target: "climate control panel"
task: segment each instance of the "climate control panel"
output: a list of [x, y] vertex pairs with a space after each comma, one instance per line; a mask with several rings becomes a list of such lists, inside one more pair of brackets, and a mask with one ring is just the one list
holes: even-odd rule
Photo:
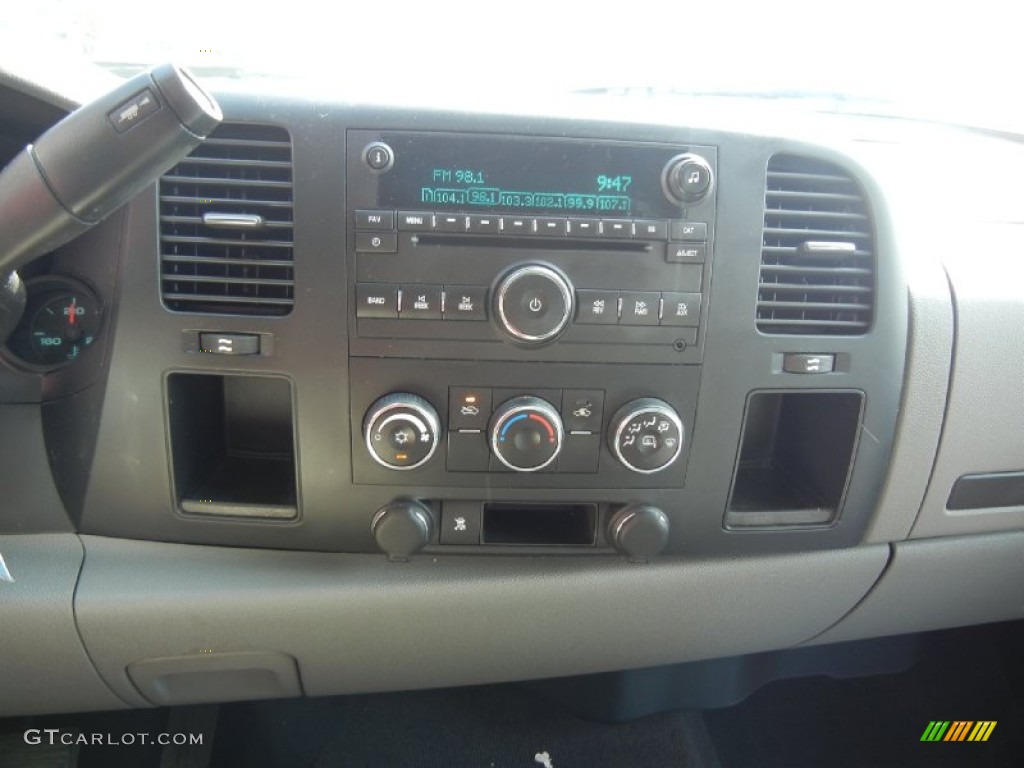
[[[353, 421], [363, 428], [353, 458], [355, 481], [393, 485], [440, 485], [452, 487], [603, 488], [681, 487], [684, 483], [690, 426], [693, 422], [699, 368], [688, 366], [525, 365], [516, 363], [476, 365], [452, 361], [353, 361], [356, 382], [366, 390], [353, 392]], [[553, 386], [534, 387], [527, 382], [531, 373]], [[370, 390], [375, 379], [384, 392]]]

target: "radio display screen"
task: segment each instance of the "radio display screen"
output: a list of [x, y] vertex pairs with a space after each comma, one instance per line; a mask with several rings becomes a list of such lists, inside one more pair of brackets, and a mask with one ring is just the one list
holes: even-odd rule
[[380, 136], [394, 151], [394, 165], [378, 177], [378, 205], [383, 208], [471, 212], [516, 212], [570, 216], [678, 218], [681, 211], [666, 198], [661, 185], [661, 173], [667, 162], [683, 149], [668, 146], [562, 139], [487, 137], [478, 135], [395, 132]]

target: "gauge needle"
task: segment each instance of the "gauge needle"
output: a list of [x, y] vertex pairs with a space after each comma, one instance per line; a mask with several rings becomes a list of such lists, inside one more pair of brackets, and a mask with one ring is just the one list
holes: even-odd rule
[[77, 298], [73, 298], [68, 310], [69, 321], [69, 325], [74, 326], [76, 322], [76, 306]]

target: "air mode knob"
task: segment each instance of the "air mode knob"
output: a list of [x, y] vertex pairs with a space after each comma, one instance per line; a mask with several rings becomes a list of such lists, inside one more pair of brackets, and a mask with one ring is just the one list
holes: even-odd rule
[[612, 420], [609, 435], [609, 446], [616, 458], [629, 470], [643, 474], [651, 474], [665, 469], [675, 462], [680, 455], [685, 437], [685, 431], [680, 417], [668, 403], [655, 398], [642, 398], [628, 403], [617, 411]]
[[364, 420], [364, 436], [367, 449], [374, 460], [388, 469], [409, 470], [424, 465], [435, 453], [439, 442], [440, 424], [436, 410], [424, 398], [408, 393], [393, 393], [377, 400], [369, 409]]
[[493, 414], [490, 425], [490, 444], [493, 453], [504, 466], [516, 472], [531, 472], [543, 469], [553, 463], [561, 450], [564, 438], [564, 429], [558, 410], [545, 400], [534, 396], [520, 396], [504, 402]]

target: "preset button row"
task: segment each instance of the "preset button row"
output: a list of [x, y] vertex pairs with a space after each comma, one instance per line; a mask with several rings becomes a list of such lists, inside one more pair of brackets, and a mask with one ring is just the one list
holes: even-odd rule
[[382, 210], [356, 210], [355, 217], [357, 250], [369, 252], [394, 252], [397, 241], [394, 231], [465, 233], [518, 236], [523, 235], [533, 236], [652, 240], [703, 243], [707, 238], [707, 222], [655, 219], [498, 215], [434, 212], [418, 212]]

